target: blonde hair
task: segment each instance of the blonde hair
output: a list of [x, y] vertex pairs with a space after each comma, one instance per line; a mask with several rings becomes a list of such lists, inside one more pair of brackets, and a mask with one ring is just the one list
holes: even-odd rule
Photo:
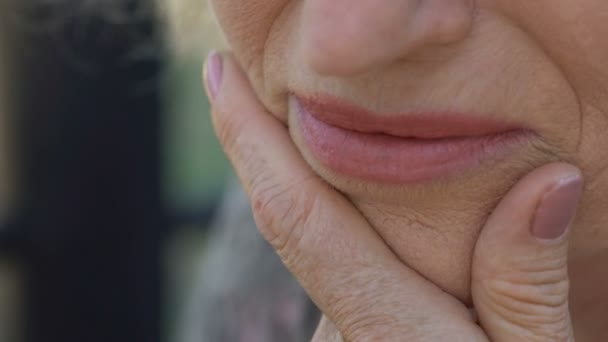
[[212, 49], [216, 49], [225, 47], [225, 42], [222, 35], [210, 5], [206, 0], [157, 0], [159, 13], [165, 17], [169, 40], [169, 44], [179, 56], [184, 56], [201, 55]]

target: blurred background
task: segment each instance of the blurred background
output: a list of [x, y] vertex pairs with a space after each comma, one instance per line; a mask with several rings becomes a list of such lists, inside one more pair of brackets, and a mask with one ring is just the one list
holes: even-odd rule
[[200, 81], [202, 59], [199, 54], [175, 54], [164, 33], [165, 28], [149, 0], [106, 0], [111, 6], [99, 5], [105, 1], [78, 0], [0, 0], [0, 342], [172, 341], [186, 294], [193, 285], [207, 230], [230, 170], [213, 135], [207, 112], [208, 106]]

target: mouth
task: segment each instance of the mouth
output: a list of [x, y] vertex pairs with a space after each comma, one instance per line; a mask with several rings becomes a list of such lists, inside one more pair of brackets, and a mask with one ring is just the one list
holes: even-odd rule
[[448, 177], [479, 166], [485, 161], [502, 159], [513, 153], [530, 139], [532, 132], [518, 125], [497, 119], [467, 113], [451, 112], [425, 112], [386, 114], [375, 113], [329, 97], [309, 99], [293, 96], [293, 103], [302, 139], [308, 150], [320, 163], [337, 174], [377, 182], [393, 184], [421, 183]]

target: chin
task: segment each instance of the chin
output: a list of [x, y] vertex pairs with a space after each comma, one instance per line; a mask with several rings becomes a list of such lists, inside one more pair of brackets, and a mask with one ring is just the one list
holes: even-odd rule
[[307, 142], [295, 114], [290, 113], [289, 126], [292, 139], [311, 168], [327, 182], [347, 197], [399, 258], [406, 264], [427, 279], [466, 304], [471, 304], [470, 281], [472, 256], [478, 236], [488, 217], [500, 200], [519, 179], [537, 167], [553, 161], [542, 153], [541, 141], [528, 137], [523, 144], [518, 142], [510, 152], [494, 158], [490, 157], [468, 168], [452, 170], [435, 178], [425, 178], [420, 181], [388, 182], [384, 180], [355, 177], [330, 166], [315, 154]]

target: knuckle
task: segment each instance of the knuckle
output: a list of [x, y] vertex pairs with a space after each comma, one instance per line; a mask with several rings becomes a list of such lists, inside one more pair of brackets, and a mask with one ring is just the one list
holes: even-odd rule
[[473, 273], [474, 283], [481, 283], [485, 294], [491, 295], [493, 300], [498, 303], [505, 304], [536, 306], [544, 308], [560, 308], [567, 303], [569, 284], [566, 251], [557, 256], [553, 253], [531, 255], [513, 256], [507, 257], [495, 256], [502, 260], [495, 262], [490, 262], [477, 268]]
[[313, 192], [306, 191], [305, 180], [284, 184], [276, 181], [272, 174], [259, 174], [253, 182], [251, 193], [251, 199], [254, 216], [258, 228], [267, 241], [272, 245], [288, 267], [295, 263], [293, 259], [302, 247], [301, 242], [305, 233], [307, 224], [311, 218], [315, 209], [317, 197]]
[[402, 339], [407, 336], [409, 341], [414, 336], [413, 332], [407, 328], [410, 323], [399, 326], [394, 315], [388, 314], [370, 313], [368, 308], [363, 308], [359, 307], [344, 311], [342, 317], [338, 319], [342, 320], [343, 330], [342, 334], [347, 341], [382, 341], [391, 340], [399, 335]]
[[531, 341], [538, 340], [567, 341], [571, 334], [570, 327], [570, 320], [568, 308], [568, 299], [569, 283], [566, 268], [556, 263], [555, 267], [547, 267], [543, 269], [536, 267], [531, 267], [526, 270], [515, 272], [507, 272], [483, 282], [486, 303], [492, 311], [511, 324], [516, 327], [522, 328], [530, 335]]
[[405, 320], [394, 315], [385, 315], [366, 316], [362, 319], [352, 320], [343, 334], [347, 341], [352, 341], [356, 342], [363, 341], [438, 341], [450, 339], [452, 341], [460, 341], [456, 338], [462, 337], [466, 337], [466, 341], [474, 341], [473, 336], [470, 332], [462, 328], [455, 328], [442, 326], [435, 319], [413, 316], [409, 317]]
[[[350, 291], [343, 291], [326, 301], [326, 306], [330, 308], [332, 319], [336, 324], [345, 340], [357, 342], [364, 341], [486, 341], [485, 336], [480, 329], [459, 320], [450, 315], [440, 316], [413, 305], [408, 307], [410, 300], [408, 296], [400, 297], [400, 292], [394, 292], [395, 284], [401, 283], [396, 279], [383, 279], [382, 275], [374, 270], [370, 270], [362, 281], [359, 279], [352, 282], [369, 284], [352, 289], [346, 285], [340, 286], [354, 279], [347, 277], [341, 277], [343, 283], [334, 284], [339, 288], [348, 288]], [[360, 273], [353, 277], [362, 277]]]
[[[397, 309], [401, 312], [395, 312], [396, 308], [387, 303], [385, 298], [382, 298], [384, 292], [379, 291], [374, 294], [358, 293], [344, 294], [330, 305], [334, 311], [335, 320], [338, 324], [346, 341], [398, 341], [402, 340], [411, 341], [421, 341], [430, 337], [430, 332], [438, 332], [431, 327], [439, 328], [431, 319], [402, 308]], [[367, 303], [378, 303], [371, 308]], [[361, 297], [368, 297], [361, 301]]]

